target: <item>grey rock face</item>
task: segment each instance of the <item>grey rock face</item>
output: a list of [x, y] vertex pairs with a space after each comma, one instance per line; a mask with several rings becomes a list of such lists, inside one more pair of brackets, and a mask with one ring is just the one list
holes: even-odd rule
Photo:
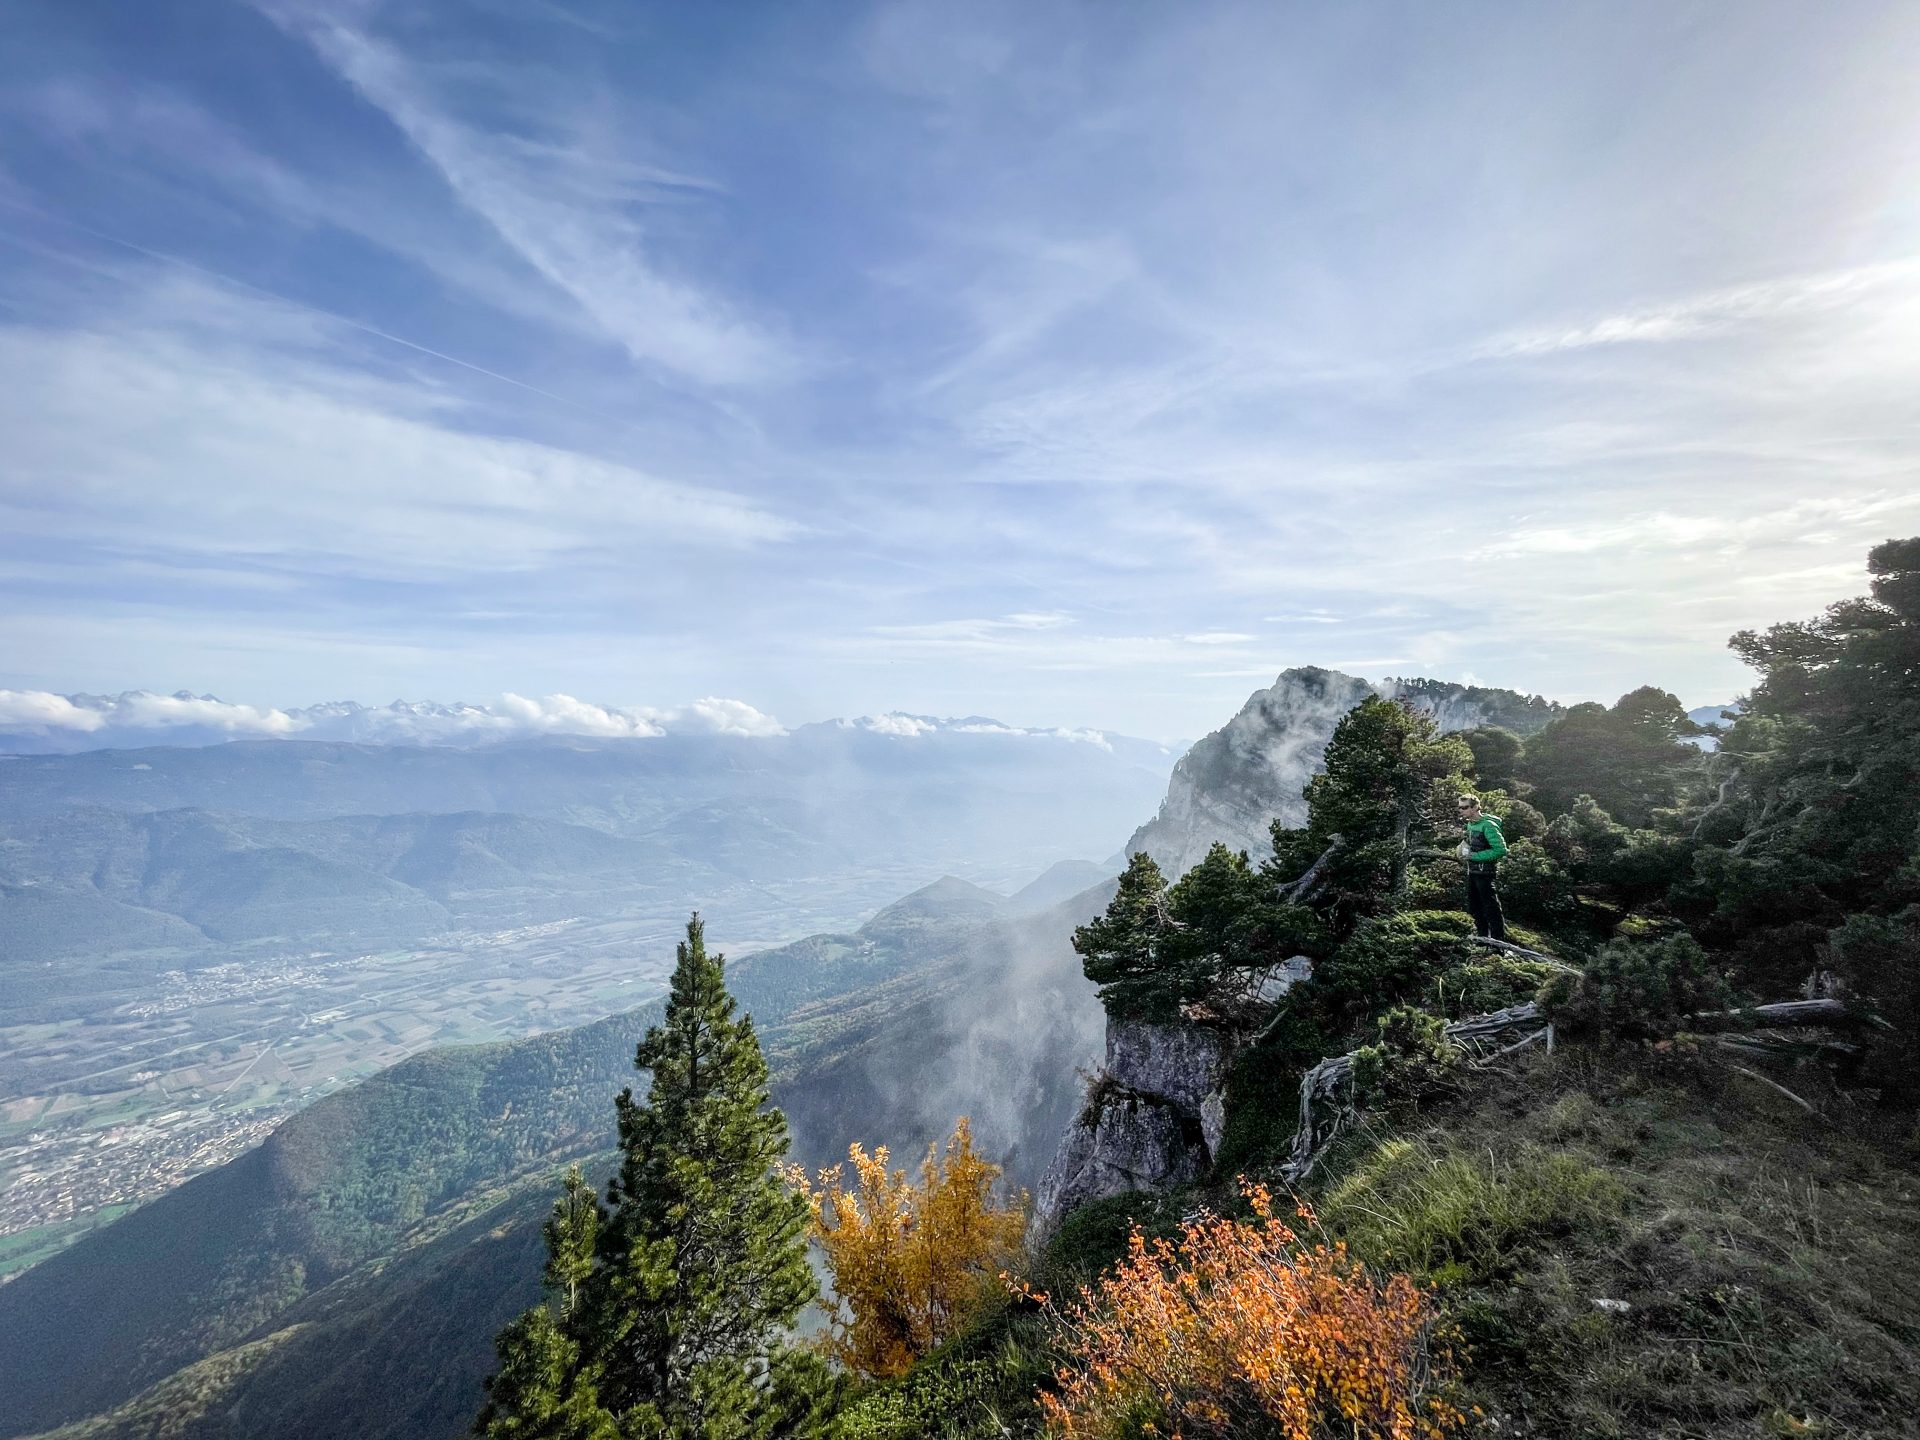
[[1092, 1125], [1074, 1124], [1036, 1194], [1035, 1232], [1041, 1237], [1051, 1234], [1065, 1215], [1093, 1201], [1135, 1191], [1160, 1191], [1198, 1180], [1205, 1172], [1209, 1158], [1196, 1121], [1170, 1106], [1137, 1096], [1101, 1106]]
[[1203, 1137], [1210, 1158], [1218, 1155], [1224, 1136], [1226, 1121], [1225, 1090], [1221, 1089], [1209, 1093], [1203, 1100], [1200, 1107], [1200, 1118]]
[[1494, 721], [1530, 732], [1557, 712], [1545, 702], [1504, 691], [1422, 681], [1391, 681], [1378, 685], [1361, 678], [1315, 667], [1301, 667], [1284, 671], [1269, 688], [1255, 692], [1229, 724], [1198, 741], [1177, 764], [1159, 813], [1131, 837], [1126, 852], [1150, 854], [1171, 879], [1198, 863], [1215, 841], [1248, 852], [1257, 861], [1271, 852], [1269, 829], [1275, 818], [1292, 827], [1306, 823], [1303, 787], [1322, 766], [1326, 746], [1341, 717], [1370, 695], [1400, 696], [1435, 716], [1442, 730], [1454, 732]]
[[1093, 1201], [1137, 1190], [1163, 1190], [1196, 1180], [1206, 1172], [1224, 1125], [1223, 1089], [1229, 1053], [1223, 1036], [1197, 1026], [1109, 1021], [1104, 1072], [1095, 1087], [1096, 1103], [1070, 1127], [1036, 1194], [1035, 1233], [1042, 1238], [1052, 1232], [1067, 1213]]
[[1127, 853], [1148, 852], [1171, 878], [1196, 865], [1216, 840], [1259, 856], [1270, 852], [1269, 827], [1277, 817], [1290, 826], [1303, 824], [1307, 816], [1301, 790], [1321, 765], [1328, 740], [1341, 717], [1375, 691], [1367, 680], [1308, 666], [1284, 672], [1270, 688], [1256, 692], [1228, 724], [1197, 742], [1177, 764], [1159, 813], [1129, 840]]
[[1108, 1021], [1105, 1072], [1118, 1085], [1173, 1103], [1177, 1108], [1197, 1115], [1202, 1099], [1222, 1083], [1227, 1057], [1225, 1041], [1217, 1032], [1192, 1025]]

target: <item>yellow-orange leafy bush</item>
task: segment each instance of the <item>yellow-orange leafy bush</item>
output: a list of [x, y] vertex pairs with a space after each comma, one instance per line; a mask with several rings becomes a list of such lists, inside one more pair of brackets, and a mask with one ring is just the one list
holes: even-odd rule
[[1177, 1242], [1146, 1241], [1136, 1227], [1127, 1257], [1059, 1314], [1067, 1355], [1054, 1392], [1040, 1397], [1051, 1434], [1074, 1437], [1152, 1434], [1199, 1440], [1203, 1437], [1367, 1437], [1372, 1440], [1432, 1440], [1464, 1424], [1463, 1414], [1430, 1391], [1433, 1368], [1425, 1342], [1435, 1314], [1429, 1297], [1404, 1274], [1377, 1280], [1339, 1244], [1307, 1243], [1274, 1215], [1266, 1187], [1243, 1186], [1256, 1218], [1236, 1221], [1207, 1214], [1185, 1224]]
[[831, 1356], [864, 1375], [883, 1378], [905, 1374], [915, 1360], [958, 1331], [988, 1297], [998, 1292], [997, 1274], [1017, 1253], [1026, 1226], [1024, 1195], [996, 1204], [993, 1191], [1002, 1171], [974, 1152], [968, 1120], [962, 1117], [943, 1152], [930, 1145], [916, 1183], [902, 1170], [890, 1170], [888, 1149], [849, 1146], [850, 1184], [841, 1165], [820, 1171], [814, 1183], [796, 1166], [787, 1175], [813, 1206], [813, 1234], [826, 1257], [835, 1297], [824, 1347]]

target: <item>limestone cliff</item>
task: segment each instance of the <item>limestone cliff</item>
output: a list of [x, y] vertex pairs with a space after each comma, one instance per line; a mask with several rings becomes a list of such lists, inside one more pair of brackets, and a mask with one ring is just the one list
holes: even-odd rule
[[1314, 666], [1285, 670], [1270, 687], [1254, 693], [1228, 724], [1197, 742], [1177, 764], [1158, 814], [1129, 839], [1127, 853], [1150, 853], [1171, 879], [1197, 863], [1217, 840], [1260, 858], [1270, 851], [1269, 830], [1276, 817], [1291, 826], [1305, 823], [1304, 786], [1322, 764], [1325, 748], [1340, 718], [1370, 694], [1397, 696], [1435, 715], [1442, 729], [1452, 731], [1493, 723], [1530, 734], [1558, 713], [1558, 706], [1513, 692], [1419, 679], [1396, 679], [1378, 683]]

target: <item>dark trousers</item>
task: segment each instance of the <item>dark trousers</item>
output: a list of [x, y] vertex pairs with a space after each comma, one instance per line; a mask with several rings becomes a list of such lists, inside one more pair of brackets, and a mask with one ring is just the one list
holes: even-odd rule
[[1467, 909], [1475, 924], [1476, 934], [1504, 941], [1506, 935], [1504, 918], [1498, 893], [1495, 872], [1490, 869], [1483, 873], [1469, 871], [1466, 880]]

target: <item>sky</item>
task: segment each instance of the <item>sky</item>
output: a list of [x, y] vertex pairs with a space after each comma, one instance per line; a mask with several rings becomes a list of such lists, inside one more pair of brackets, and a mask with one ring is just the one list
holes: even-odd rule
[[1642, 4], [645, 3], [628, 0], [8, 0], [0, 20], [0, 689], [196, 691], [259, 706], [558, 694], [641, 709], [724, 696], [784, 722], [898, 710], [1171, 737], [1211, 730], [1283, 667], [1319, 663], [1370, 677], [1427, 675], [1587, 700], [1657, 683], [1692, 705], [1729, 699], [1748, 682], [1725, 638], [1864, 590], [1866, 549], [1920, 524], [1920, 5]]

